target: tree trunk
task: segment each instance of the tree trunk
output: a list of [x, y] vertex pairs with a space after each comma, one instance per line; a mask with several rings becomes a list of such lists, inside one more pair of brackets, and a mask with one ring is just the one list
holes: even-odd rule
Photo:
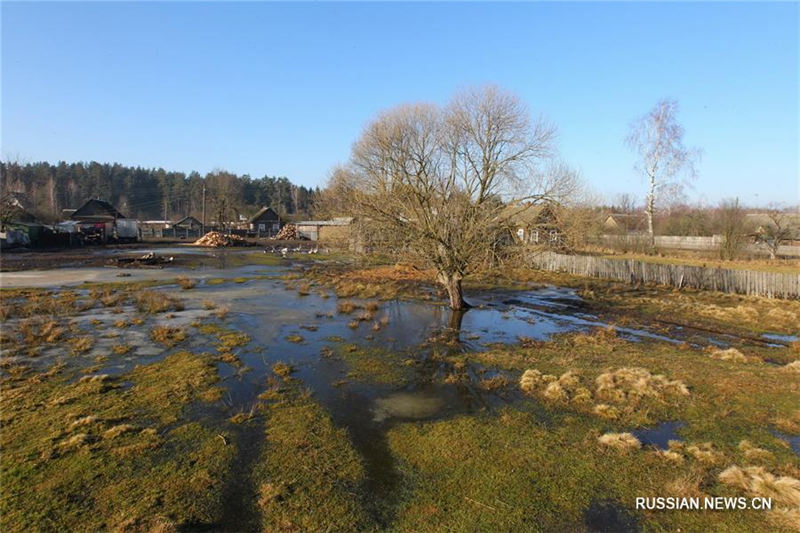
[[648, 221], [648, 225], [649, 243], [651, 250], [655, 248], [653, 221], [654, 215], [655, 191], [655, 177], [654, 173], [650, 173], [650, 191], [647, 200], [646, 213]]
[[462, 277], [458, 274], [447, 274], [441, 273], [439, 276], [439, 280], [447, 291], [451, 309], [456, 310], [467, 310], [470, 306], [463, 300]]

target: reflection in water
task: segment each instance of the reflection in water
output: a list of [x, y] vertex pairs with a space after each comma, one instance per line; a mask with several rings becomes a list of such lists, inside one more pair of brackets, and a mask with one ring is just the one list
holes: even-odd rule
[[430, 418], [440, 411], [444, 403], [442, 398], [431, 393], [417, 392], [398, 392], [375, 400], [373, 410], [375, 422], [381, 422], [390, 418], [409, 420], [416, 420]]
[[658, 449], [664, 450], [668, 449], [670, 440], [680, 441], [684, 440], [676, 434], [677, 430], [686, 426], [686, 422], [676, 421], [668, 421], [660, 424], [653, 428], [644, 428], [630, 431], [641, 442], [643, 446], [652, 446]]

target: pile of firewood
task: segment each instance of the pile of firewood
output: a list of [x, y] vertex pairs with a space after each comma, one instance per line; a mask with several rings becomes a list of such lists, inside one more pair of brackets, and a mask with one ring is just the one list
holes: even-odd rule
[[299, 238], [299, 234], [297, 228], [294, 224], [287, 224], [272, 238], [275, 240], [296, 240]]
[[207, 233], [202, 237], [194, 242], [193, 245], [200, 246], [208, 246], [212, 247], [231, 246], [244, 245], [245, 241], [243, 238], [236, 235], [226, 235], [222, 233], [213, 231]]
[[108, 261], [108, 264], [123, 267], [137, 267], [141, 268], [148, 267], [159, 267], [172, 263], [174, 259], [172, 256], [167, 257], [159, 256], [152, 252], [146, 254], [139, 257], [127, 257], [113, 258]]

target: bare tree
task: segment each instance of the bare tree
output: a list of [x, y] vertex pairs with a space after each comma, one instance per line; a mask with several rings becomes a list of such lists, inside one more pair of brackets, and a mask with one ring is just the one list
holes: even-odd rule
[[790, 217], [777, 206], [771, 206], [766, 214], [768, 221], [756, 229], [756, 242], [762, 244], [767, 248], [771, 259], [777, 258], [779, 247], [785, 242], [790, 240], [795, 230], [792, 225]]
[[684, 128], [676, 121], [678, 105], [675, 100], [661, 100], [648, 113], [633, 122], [630, 127], [630, 132], [626, 139], [628, 146], [638, 154], [639, 158], [636, 169], [645, 176], [649, 183], [649, 188], [645, 210], [648, 222], [648, 230], [651, 249], [655, 245], [653, 225], [656, 199], [664, 195], [679, 196], [684, 183], [680, 179], [681, 175], [692, 180], [695, 176], [695, 163], [701, 154], [698, 150], [685, 147], [683, 143]]
[[727, 199], [722, 201], [718, 210], [718, 221], [722, 236], [722, 241], [720, 244], [720, 255], [721, 259], [733, 260], [737, 257], [745, 243], [746, 234], [744, 209], [739, 204], [738, 198], [734, 199]]
[[[362, 217], [372, 222], [398, 247], [436, 269], [438, 281], [447, 289], [451, 309], [462, 310], [468, 307], [463, 298], [462, 278], [476, 269], [487, 250], [503, 231], [508, 218], [536, 203], [548, 199], [558, 200], [571, 189], [574, 174], [561, 172], [561, 166], [553, 166], [550, 172], [542, 171], [538, 164], [551, 156], [555, 128], [541, 119], [531, 120], [525, 107], [516, 96], [493, 87], [465, 90], [443, 108], [428, 104], [404, 105], [382, 113], [368, 125], [354, 147], [345, 187], [346, 193]], [[507, 209], [507, 205], [520, 206], [516, 209]], [[344, 183], [339, 175], [339, 188]]]

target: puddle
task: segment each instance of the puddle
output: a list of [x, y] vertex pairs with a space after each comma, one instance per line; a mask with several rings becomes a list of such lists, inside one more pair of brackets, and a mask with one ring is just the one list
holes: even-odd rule
[[670, 440], [682, 441], [683, 440], [676, 432], [680, 429], [686, 426], [686, 422], [677, 421], [663, 422], [654, 428], [643, 428], [630, 431], [644, 446], [650, 446], [661, 450], [665, 450], [669, 448], [668, 444]]
[[786, 442], [791, 448], [796, 455], [800, 456], [800, 435], [792, 435], [786, 434], [773, 429], [769, 431], [776, 437]]
[[[800, 336], [796, 335], [787, 335], [766, 333], [760, 336], [765, 339], [779, 342], [788, 344], [800, 340]], [[779, 344], [781, 345], [776, 346], [783, 346], [783, 344]]]
[[640, 531], [638, 520], [619, 502], [615, 500], [597, 500], [592, 502], [588, 508], [584, 511], [584, 522], [588, 531], [593, 532], [612, 533], [621, 533], [636, 532]]

